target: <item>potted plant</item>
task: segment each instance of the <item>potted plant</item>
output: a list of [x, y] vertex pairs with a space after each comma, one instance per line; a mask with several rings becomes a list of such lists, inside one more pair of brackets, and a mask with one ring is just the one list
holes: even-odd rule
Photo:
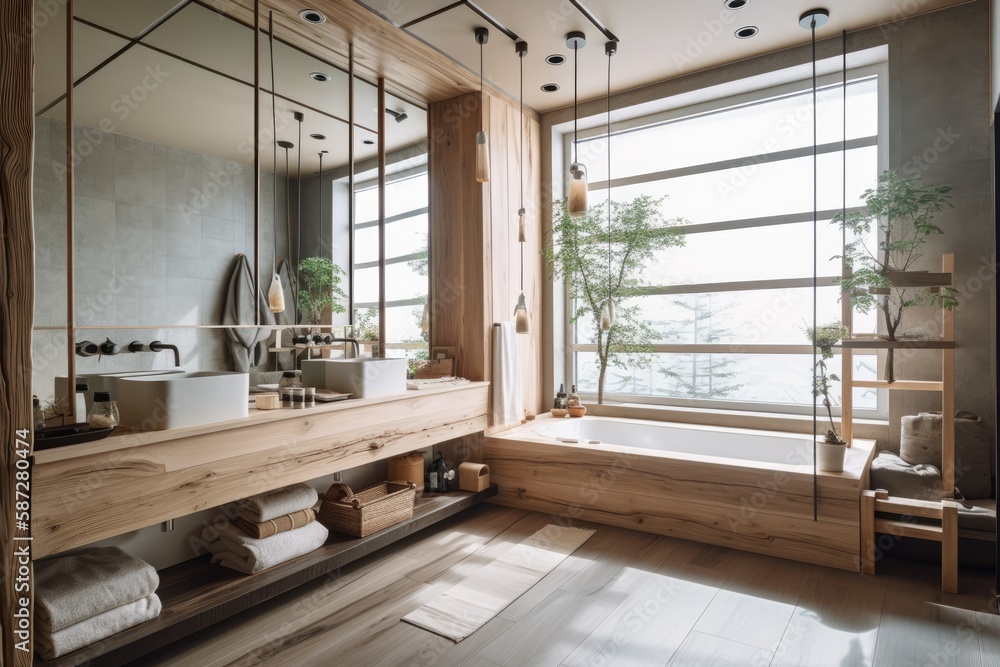
[[339, 288], [345, 271], [339, 266], [335, 264], [329, 259], [322, 257], [309, 257], [301, 260], [298, 267], [300, 283], [299, 300], [299, 309], [311, 325], [322, 325], [324, 315], [327, 310], [332, 314], [344, 313], [347, 309], [340, 303], [349, 297]]
[[[597, 345], [598, 381], [598, 403], [603, 403], [607, 369], [612, 364], [644, 369], [651, 361], [651, 343], [659, 337], [659, 332], [642, 318], [639, 304], [628, 304], [627, 299], [643, 294], [643, 277], [659, 252], [669, 247], [682, 246], [685, 242], [681, 226], [683, 220], [665, 220], [659, 211], [663, 200], [643, 195], [628, 202], [613, 202], [610, 217], [606, 203], [593, 207], [581, 218], [570, 217], [566, 199], [555, 204], [553, 215], [553, 242], [544, 250], [547, 263], [554, 276], [565, 280], [575, 300], [572, 315], [574, 324], [589, 314], [594, 324], [593, 342]], [[611, 323], [608, 329], [599, 326], [603, 318]]]
[[830, 381], [841, 381], [837, 374], [827, 373], [827, 362], [834, 357], [832, 348], [849, 332], [838, 321], [813, 328], [807, 326], [804, 330], [819, 354], [813, 370], [813, 398], [822, 398], [830, 423], [825, 435], [816, 437], [817, 456], [819, 470], [837, 472], [842, 471], [846, 450], [850, 445], [839, 436], [832, 411], [832, 403], [830, 399]]
[[[876, 308], [881, 312], [887, 339], [894, 342], [905, 310], [920, 305], [941, 305], [951, 310], [957, 303], [957, 295], [950, 289], [908, 288], [899, 284], [898, 274], [910, 271], [921, 255], [921, 247], [930, 237], [944, 232], [932, 222], [935, 214], [951, 204], [950, 186], [921, 186], [919, 177], [901, 177], [888, 169], [879, 176], [876, 189], [866, 191], [862, 196], [868, 211], [836, 215], [833, 222], [852, 235], [854, 240], [846, 244], [842, 258], [853, 275], [839, 279], [842, 290], [850, 295], [850, 304], [865, 314]], [[894, 381], [893, 350], [889, 347], [884, 377], [890, 383]], [[877, 230], [877, 246], [873, 248], [867, 242], [874, 225]]]

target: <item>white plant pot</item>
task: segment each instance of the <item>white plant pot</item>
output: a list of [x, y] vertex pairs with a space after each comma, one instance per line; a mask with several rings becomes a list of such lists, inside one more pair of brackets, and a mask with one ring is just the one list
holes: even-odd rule
[[818, 438], [816, 443], [817, 453], [817, 466], [819, 471], [834, 472], [842, 472], [844, 467], [844, 462], [847, 448], [846, 444], [828, 444], [822, 438]]

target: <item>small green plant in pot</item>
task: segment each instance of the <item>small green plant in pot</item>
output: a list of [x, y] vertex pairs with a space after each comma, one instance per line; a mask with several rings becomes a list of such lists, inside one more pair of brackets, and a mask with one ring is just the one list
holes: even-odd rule
[[829, 425], [824, 436], [817, 435], [818, 466], [820, 470], [831, 471], [842, 471], [844, 456], [848, 445], [837, 432], [837, 427], [832, 410], [832, 402], [830, 398], [831, 382], [837, 382], [841, 380], [835, 373], [828, 373], [827, 362], [834, 358], [833, 348], [849, 331], [839, 321], [815, 327], [807, 327], [803, 329], [819, 354], [813, 370], [813, 398], [822, 398], [822, 403], [826, 410], [829, 421]]
[[[917, 289], [893, 286], [893, 274], [909, 271], [922, 256], [921, 249], [930, 237], [945, 233], [932, 222], [935, 215], [946, 207], [951, 207], [951, 187], [940, 185], [921, 185], [919, 177], [901, 177], [891, 171], [885, 171], [879, 177], [876, 189], [866, 191], [862, 196], [868, 211], [836, 215], [834, 222], [856, 239], [845, 245], [843, 260], [853, 275], [838, 280], [843, 291], [850, 295], [851, 305], [866, 314], [877, 308], [880, 312], [888, 340], [897, 340], [897, 334], [905, 310], [922, 305], [941, 305], [951, 310], [958, 303], [956, 292], [942, 287], [936, 292], [926, 288]], [[891, 347], [887, 353], [885, 380], [894, 382], [894, 351]], [[872, 247], [866, 242], [874, 227], [877, 231], [877, 247]]]
[[299, 309], [308, 322], [313, 325], [323, 324], [324, 313], [328, 310], [332, 314], [345, 313], [346, 309], [341, 302], [347, 300], [348, 296], [343, 291], [340, 286], [344, 273], [343, 269], [329, 259], [321, 257], [309, 257], [301, 260], [298, 267], [300, 284], [299, 299]]

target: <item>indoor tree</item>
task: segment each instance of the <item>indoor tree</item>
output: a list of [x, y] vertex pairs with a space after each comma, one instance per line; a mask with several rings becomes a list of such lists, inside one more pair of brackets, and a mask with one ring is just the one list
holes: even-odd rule
[[835, 374], [827, 372], [827, 362], [834, 358], [833, 347], [849, 333], [838, 321], [828, 324], [820, 325], [815, 328], [809, 327], [804, 327], [805, 333], [819, 353], [813, 371], [813, 398], [823, 398], [823, 405], [826, 409], [830, 423], [824, 438], [824, 443], [835, 445], [846, 444], [837, 432], [830, 397], [831, 382], [839, 382], [840, 378]]
[[[553, 240], [545, 251], [547, 263], [554, 276], [564, 280], [574, 301], [572, 320], [575, 324], [588, 315], [596, 325], [592, 340], [597, 345], [598, 369], [598, 402], [602, 404], [608, 367], [612, 364], [637, 368], [648, 367], [652, 341], [658, 338], [658, 331], [642, 318], [641, 307], [632, 299], [644, 293], [643, 275], [661, 250], [683, 245], [685, 241], [679, 219], [666, 221], [659, 210], [664, 199], [642, 195], [628, 202], [612, 202], [609, 225], [608, 203], [591, 207], [583, 217], [570, 217], [566, 199], [556, 202], [553, 212]], [[602, 309], [609, 300], [615, 305], [615, 316], [609, 330], [600, 327]]]
[[[916, 289], [894, 286], [891, 274], [910, 270], [922, 256], [921, 248], [931, 236], [943, 234], [943, 230], [934, 224], [934, 216], [944, 208], [951, 206], [951, 187], [942, 185], [922, 185], [918, 176], [902, 177], [888, 170], [879, 175], [877, 187], [866, 191], [862, 196], [868, 211], [839, 214], [833, 220], [854, 239], [845, 245], [843, 259], [851, 272], [850, 276], [838, 279], [843, 291], [850, 294], [850, 304], [863, 313], [869, 313], [874, 307], [880, 311], [888, 339], [894, 341], [905, 310], [920, 305], [941, 305], [951, 310], [958, 303], [954, 290], [944, 288], [934, 291], [926, 288]], [[885, 375], [887, 382], [894, 382], [893, 349], [888, 348]], [[876, 230], [875, 248], [870, 246], [872, 229]]]
[[347, 310], [341, 302], [348, 298], [340, 286], [344, 272], [340, 266], [333, 263], [330, 259], [322, 257], [308, 257], [301, 260], [298, 267], [300, 284], [299, 299], [299, 308], [310, 324], [317, 325], [322, 324], [323, 313], [328, 309], [335, 314], [343, 313]]

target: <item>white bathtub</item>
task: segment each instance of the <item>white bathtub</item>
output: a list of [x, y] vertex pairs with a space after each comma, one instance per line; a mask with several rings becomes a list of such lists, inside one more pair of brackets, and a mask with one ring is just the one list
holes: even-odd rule
[[495, 502], [517, 508], [550, 514], [559, 522], [589, 521], [855, 571], [860, 563], [860, 498], [874, 450], [875, 441], [855, 439], [842, 473], [813, 472], [813, 440], [810, 435], [641, 420], [588, 416], [581, 419], [543, 417], [516, 428], [485, 437], [482, 454], [499, 489]]
[[676, 453], [787, 465], [813, 465], [812, 440], [806, 435], [756, 431], [741, 429], [678, 424], [624, 419], [586, 417], [581, 419], [566, 418], [559, 420], [547, 420], [545, 424], [535, 429], [535, 435], [565, 442], [576, 441], [583, 445], [607, 444]]

